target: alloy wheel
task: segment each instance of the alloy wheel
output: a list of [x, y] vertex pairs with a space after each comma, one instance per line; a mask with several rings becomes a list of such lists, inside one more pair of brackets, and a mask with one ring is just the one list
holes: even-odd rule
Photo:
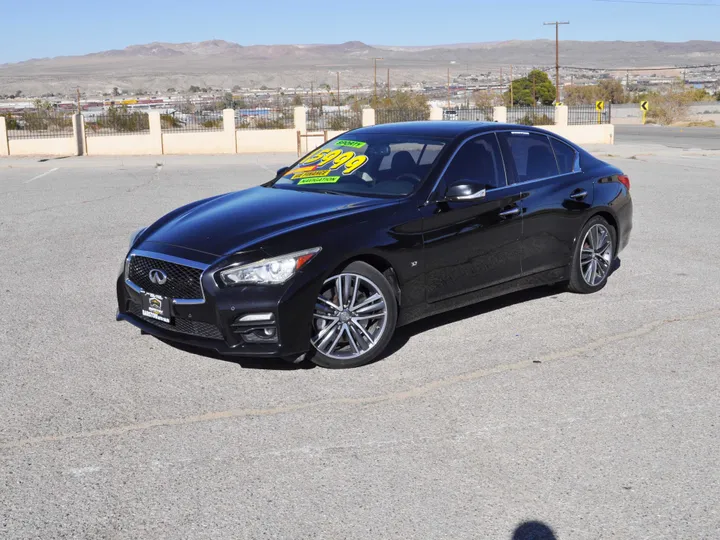
[[599, 285], [608, 276], [613, 258], [613, 246], [612, 237], [607, 227], [601, 224], [595, 224], [588, 230], [582, 243], [582, 248], [580, 261], [581, 273], [585, 282], [592, 287]]
[[388, 317], [388, 310], [385, 297], [376, 284], [366, 277], [351, 273], [342, 273], [326, 280], [317, 299], [313, 315], [313, 335], [311, 343], [319, 352], [331, 358], [346, 360], [356, 358], [366, 353], [376, 346], [384, 333]]

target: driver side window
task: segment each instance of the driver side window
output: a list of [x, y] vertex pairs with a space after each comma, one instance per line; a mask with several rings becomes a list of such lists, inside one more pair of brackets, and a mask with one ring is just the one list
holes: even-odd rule
[[471, 182], [479, 185], [486, 189], [490, 189], [507, 186], [506, 179], [498, 143], [494, 133], [482, 135], [464, 143], [452, 159], [443, 177], [445, 182], [446, 188], [460, 182]]

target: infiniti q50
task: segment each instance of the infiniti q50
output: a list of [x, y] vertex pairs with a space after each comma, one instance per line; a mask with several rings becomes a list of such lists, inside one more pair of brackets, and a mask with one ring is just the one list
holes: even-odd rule
[[263, 185], [194, 202], [173, 211], [132, 235], [122, 272], [117, 281], [118, 317], [163, 340], [217, 351], [222, 354], [259, 357], [306, 358], [327, 368], [357, 367], [379, 358], [397, 327], [428, 316], [529, 287], [559, 283], [576, 293], [592, 293], [604, 288], [619, 252], [627, 245], [632, 227], [632, 205], [629, 179], [622, 171], [596, 158], [568, 140], [538, 128], [493, 123], [461, 122], [413, 122], [367, 127], [347, 132], [277, 172], [277, 176]]

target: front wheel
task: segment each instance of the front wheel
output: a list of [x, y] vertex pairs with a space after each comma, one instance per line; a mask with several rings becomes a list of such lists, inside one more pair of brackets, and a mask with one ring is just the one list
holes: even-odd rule
[[358, 367], [369, 363], [378, 357], [388, 344], [393, 335], [397, 319], [397, 304], [393, 290], [385, 276], [372, 266], [360, 261], [355, 261], [325, 281], [318, 296], [313, 314], [310, 360], [321, 367], [337, 369]]
[[598, 291], [604, 287], [610, 274], [616, 252], [617, 238], [616, 230], [602, 216], [595, 216], [588, 221], [580, 233], [573, 257], [570, 280], [568, 289], [573, 292], [584, 294], [592, 293]]

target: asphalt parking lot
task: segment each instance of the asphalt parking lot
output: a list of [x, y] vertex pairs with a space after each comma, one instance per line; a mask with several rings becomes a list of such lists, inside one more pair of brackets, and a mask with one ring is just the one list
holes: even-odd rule
[[400, 330], [385, 360], [356, 370], [336, 371], [271, 362], [231, 362], [178, 350], [115, 321], [114, 283], [132, 231], [187, 201], [256, 184], [293, 157], [281, 155], [215, 157], [0, 159], [0, 538], [368, 538], [510, 539], [524, 521], [543, 522], [561, 539], [594, 538], [711, 539], [720, 531], [720, 253], [719, 246], [720, 152], [621, 144], [595, 150], [630, 175], [635, 206], [634, 232], [620, 266], [603, 292], [586, 297], [542, 288], [425, 320]]

